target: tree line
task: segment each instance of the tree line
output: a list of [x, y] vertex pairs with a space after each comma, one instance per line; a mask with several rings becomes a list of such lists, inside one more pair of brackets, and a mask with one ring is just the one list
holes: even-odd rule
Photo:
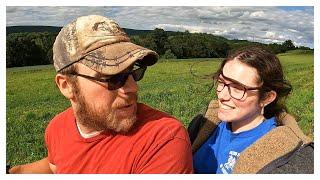
[[[308, 50], [311, 48], [305, 47], [295, 47], [291, 40], [287, 40], [281, 44], [264, 44], [256, 42], [252, 42], [245, 40], [229, 40], [222, 37], [204, 33], [177, 32], [163, 31], [165, 30], [157, 28], [153, 30], [142, 34], [130, 36], [132, 42], [155, 51], [159, 54], [161, 58], [168, 59], [204, 58], [225, 58], [229, 51], [241, 47], [254, 44], [264, 46], [266, 47], [276, 54], [285, 52], [289, 50], [300, 49]], [[7, 35], [6, 44], [6, 67], [30, 66], [37, 65], [52, 64], [52, 46], [58, 33], [50, 32], [25, 32], [23, 33], [12, 33]]]
[[39, 65], [52, 64], [53, 61], [52, 56], [52, 47], [56, 37], [58, 33], [40, 32], [32, 32], [30, 33], [26, 32], [24, 33], [14, 33], [7, 35], [6, 42], [6, 67], [10, 67], [27, 66]]

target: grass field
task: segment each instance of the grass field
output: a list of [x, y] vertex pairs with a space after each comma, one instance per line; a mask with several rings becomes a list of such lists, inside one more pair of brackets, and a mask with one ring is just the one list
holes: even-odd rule
[[[58, 113], [70, 106], [69, 101], [64, 98], [55, 86], [54, 81], [55, 72], [52, 65], [47, 66], [40, 66], [16, 68], [7, 69], [6, 116], [6, 138], [7, 162], [14, 165], [18, 164], [31, 162], [40, 159], [46, 155], [46, 149], [44, 143], [44, 131], [49, 121]], [[181, 120], [186, 127], [195, 115], [204, 111], [210, 100], [215, 97], [213, 91], [208, 92], [211, 85], [211, 79], [207, 79], [201, 78], [205, 75], [209, 75], [217, 69], [220, 61], [217, 59], [194, 59], [189, 60], [161, 61], [148, 69], [143, 80], [138, 83], [140, 88], [139, 95], [139, 100], [161, 110], [171, 114]], [[287, 105], [290, 112], [299, 118], [299, 125], [307, 135], [313, 138], [314, 113], [314, 70], [313, 54], [290, 54], [280, 54], [279, 57], [283, 65], [286, 77], [293, 84], [293, 91], [287, 101]]]

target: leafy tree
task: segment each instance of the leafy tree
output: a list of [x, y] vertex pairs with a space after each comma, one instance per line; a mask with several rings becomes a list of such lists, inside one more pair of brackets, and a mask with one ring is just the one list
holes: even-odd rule
[[6, 46], [7, 44], [7, 49], [6, 53], [7, 57], [7, 67], [22, 66], [38, 65], [41, 61], [41, 51], [34, 42], [29, 39], [22, 33], [13, 33], [8, 36], [7, 39]]
[[9, 67], [33, 65], [48, 64], [52, 63], [52, 49], [53, 43], [57, 34], [58, 33], [47, 33], [49, 32], [37, 33], [34, 32], [30, 33], [12, 33], [7, 36], [6, 47], [7, 47], [6, 52], [7, 56], [6, 61], [6, 66]]
[[168, 37], [166, 32], [162, 29], [157, 28], [155, 29], [154, 29], [150, 35], [150, 40], [154, 42], [156, 46], [156, 51], [160, 54], [164, 54], [166, 50], [165, 47], [167, 43]]
[[290, 50], [294, 50], [295, 48], [295, 47], [292, 41], [291, 40], [287, 40], [283, 42], [282, 45], [285, 50], [286, 51]]
[[269, 50], [276, 54], [280, 53], [284, 53], [286, 51], [281, 44], [273, 43], [272, 44], [268, 44], [267, 47]]
[[166, 50], [165, 54], [163, 56], [164, 59], [176, 59], [177, 57], [172, 53], [171, 49], [167, 49], [169, 50]]

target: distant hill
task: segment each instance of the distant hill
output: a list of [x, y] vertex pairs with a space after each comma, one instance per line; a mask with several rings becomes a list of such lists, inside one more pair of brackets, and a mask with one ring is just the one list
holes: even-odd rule
[[133, 29], [123, 28], [124, 31], [130, 36], [139, 35], [146, 34], [150, 32], [152, 32], [152, 30], [139, 30]]
[[7, 26], [6, 29], [6, 35], [13, 33], [34, 32], [59, 32], [61, 28], [62, 27], [48, 26]]
[[[28, 32], [49, 32], [58, 33], [62, 27], [50, 26], [7, 26], [6, 29], [6, 35], [13, 33]], [[123, 28], [123, 29], [129, 36], [146, 34], [147, 33], [151, 32], [153, 30], [137, 30], [133, 29]]]

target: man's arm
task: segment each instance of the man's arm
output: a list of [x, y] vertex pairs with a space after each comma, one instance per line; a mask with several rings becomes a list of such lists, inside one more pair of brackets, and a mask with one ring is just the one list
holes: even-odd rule
[[24, 174], [22, 173], [29, 174], [33, 174], [31, 173], [40, 174], [50, 174], [55, 172], [55, 166], [50, 164], [47, 157], [32, 163], [21, 165], [16, 166], [12, 167], [9, 171], [10, 174]]

